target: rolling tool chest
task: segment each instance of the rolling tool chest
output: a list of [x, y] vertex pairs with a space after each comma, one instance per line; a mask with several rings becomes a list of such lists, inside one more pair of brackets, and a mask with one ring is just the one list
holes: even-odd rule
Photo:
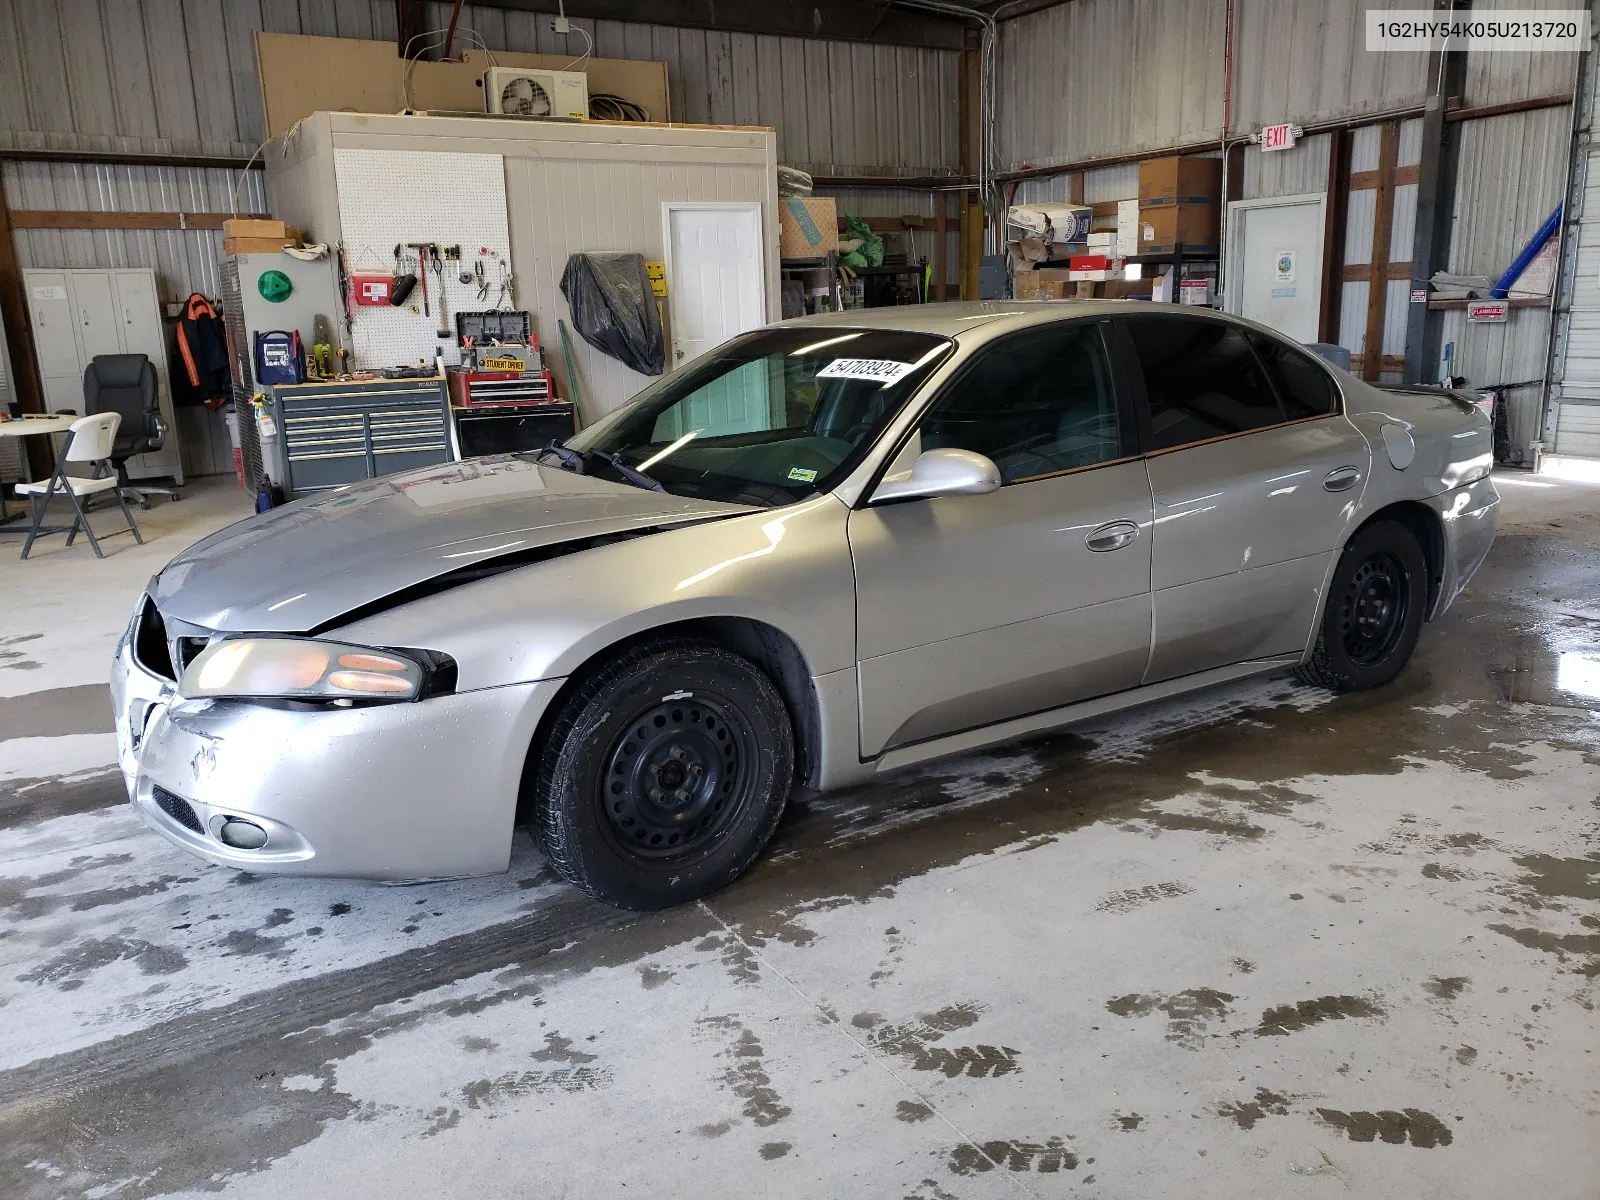
[[558, 401], [527, 311], [500, 310], [456, 315], [463, 367], [447, 371], [459, 456], [466, 457], [537, 449], [572, 436], [575, 426], [573, 405]]
[[449, 461], [453, 458], [445, 381], [437, 376], [412, 379], [382, 379], [340, 382], [325, 381], [272, 387], [271, 395], [284, 465], [285, 490], [292, 496]]

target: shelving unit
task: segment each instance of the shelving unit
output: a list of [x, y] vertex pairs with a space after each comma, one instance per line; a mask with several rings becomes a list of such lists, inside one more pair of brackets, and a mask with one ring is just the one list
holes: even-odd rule
[[781, 259], [780, 264], [780, 277], [785, 278], [802, 272], [823, 269], [828, 271], [830, 295], [830, 301], [833, 311], [839, 311], [843, 308], [842, 297], [838, 275], [838, 257], [836, 252], [830, 251], [825, 255], [814, 257]]

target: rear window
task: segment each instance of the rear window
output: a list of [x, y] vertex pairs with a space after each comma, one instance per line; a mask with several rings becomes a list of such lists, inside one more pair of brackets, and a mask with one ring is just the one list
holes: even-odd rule
[[1329, 373], [1308, 354], [1271, 337], [1252, 331], [1248, 335], [1277, 391], [1289, 420], [1328, 415], [1339, 411], [1337, 388]]
[[1273, 388], [1241, 328], [1225, 322], [1176, 316], [1156, 316], [1131, 319], [1127, 323], [1142, 371], [1149, 404], [1153, 450], [1166, 449], [1279, 424], [1285, 419]]

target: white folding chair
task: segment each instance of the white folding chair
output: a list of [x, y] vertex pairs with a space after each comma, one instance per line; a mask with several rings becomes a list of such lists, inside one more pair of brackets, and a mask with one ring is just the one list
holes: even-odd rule
[[[115, 497], [137, 542], [142, 545], [142, 539], [126, 502], [118, 489], [118, 477], [110, 459], [120, 421], [119, 413], [111, 411], [80, 418], [71, 425], [66, 443], [47, 482], [21, 483], [15, 486], [16, 495], [29, 497], [33, 521], [20, 556], [26, 560], [35, 539], [42, 535], [67, 532], [67, 546], [72, 545], [80, 528], [86, 534], [97, 557], [104, 557], [86, 513], [83, 498], [109, 492]], [[42, 523], [50, 500], [58, 494], [64, 494], [72, 503], [76, 517], [70, 526], [46, 526]], [[89, 478], [67, 475], [65, 465], [70, 462], [87, 462], [94, 466], [93, 476]]]

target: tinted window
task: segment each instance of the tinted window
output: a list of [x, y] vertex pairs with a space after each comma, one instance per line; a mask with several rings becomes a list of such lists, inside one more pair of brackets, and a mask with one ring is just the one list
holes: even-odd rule
[[1142, 370], [1150, 408], [1153, 451], [1278, 424], [1285, 419], [1271, 386], [1241, 329], [1225, 322], [1176, 317], [1141, 317], [1127, 322]]
[[1248, 336], [1273, 382], [1289, 420], [1326, 415], [1338, 411], [1337, 398], [1334, 384], [1328, 373], [1307, 354], [1276, 340], [1252, 331]]
[[958, 448], [982, 453], [996, 463], [1006, 484], [1124, 457], [1124, 451], [1106, 350], [1098, 325], [1070, 325], [1011, 338], [981, 352], [979, 358], [937, 401], [921, 424], [921, 449]]

